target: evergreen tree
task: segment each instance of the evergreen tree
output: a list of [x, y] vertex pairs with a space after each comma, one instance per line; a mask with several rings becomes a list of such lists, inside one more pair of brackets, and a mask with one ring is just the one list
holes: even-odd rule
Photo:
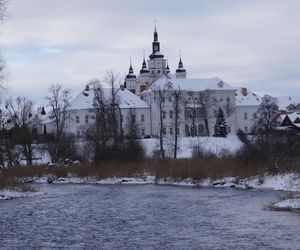
[[227, 126], [223, 110], [220, 107], [218, 113], [218, 114], [216, 122], [214, 129], [214, 136], [217, 137], [226, 137], [227, 135]]

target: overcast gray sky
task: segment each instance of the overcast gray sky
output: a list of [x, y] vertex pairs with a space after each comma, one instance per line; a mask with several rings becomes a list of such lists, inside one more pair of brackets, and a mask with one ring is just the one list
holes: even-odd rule
[[183, 62], [190, 78], [201, 78], [217, 76], [234, 86], [246, 86], [258, 94], [287, 95], [300, 95], [300, 1], [294, 0], [145, 0], [10, 0], [9, 8], [10, 16], [1, 29], [0, 38], [0, 46], [6, 58], [9, 75], [7, 82], [11, 96], [24, 95], [38, 102], [42, 102], [50, 84], [59, 83], [73, 90], [73, 95], [77, 94], [90, 79], [97, 78], [102, 79], [106, 70], [113, 70], [124, 77], [128, 70], [130, 56], [136, 73], [140, 70], [144, 50], [147, 57], [150, 53], [153, 34], [154, 19], [157, 19], [157, 23], [162, 52], [168, 57], [171, 71], [175, 70], [178, 64], [179, 53], [181, 49]]

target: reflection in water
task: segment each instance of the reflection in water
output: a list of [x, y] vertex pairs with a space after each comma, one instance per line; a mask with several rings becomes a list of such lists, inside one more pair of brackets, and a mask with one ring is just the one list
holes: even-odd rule
[[153, 185], [125, 186], [114, 185], [110, 186], [90, 185], [48, 185], [40, 187], [48, 193], [40, 196], [0, 202], [0, 249], [51, 249], [55, 248], [66, 249], [299, 249], [300, 216], [296, 214], [280, 212], [273, 212], [262, 210], [263, 206], [276, 199], [279, 192], [239, 190], [227, 188], [223, 189], [203, 189]]

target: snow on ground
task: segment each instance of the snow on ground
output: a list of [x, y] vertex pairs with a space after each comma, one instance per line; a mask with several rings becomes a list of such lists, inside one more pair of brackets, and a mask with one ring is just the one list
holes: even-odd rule
[[98, 179], [95, 177], [78, 177], [70, 175], [64, 178], [63, 177], [57, 178], [51, 176], [41, 177], [35, 177], [26, 180], [30, 182], [42, 184], [49, 183], [49, 178], [52, 178], [50, 183], [57, 184], [155, 184], [168, 185], [187, 186], [210, 187], [230, 187], [256, 189], [268, 189], [295, 192], [300, 192], [300, 175], [292, 173], [273, 175], [256, 176], [251, 178], [241, 179], [234, 177], [225, 177], [221, 179], [213, 180], [208, 178], [206, 179], [197, 180], [190, 178], [182, 180], [177, 180], [171, 177], [162, 178], [158, 179], [154, 176], [145, 173], [142, 177], [115, 177], [103, 179]]
[[[192, 157], [193, 147], [201, 147], [207, 153], [212, 153], [218, 156], [220, 156], [225, 153], [232, 154], [236, 153], [242, 146], [243, 144], [236, 135], [228, 135], [228, 138], [210, 137], [180, 137], [178, 141], [179, 145], [178, 154], [177, 153], [178, 158], [188, 158]], [[143, 139], [141, 140], [145, 148], [147, 156], [152, 157], [154, 151], [159, 149], [159, 139], [153, 138], [151, 139]], [[173, 140], [165, 139], [165, 149], [168, 156], [172, 156], [173, 152]]]
[[9, 200], [15, 198], [29, 197], [41, 194], [41, 192], [22, 192], [14, 190], [4, 189], [5, 190], [0, 190], [0, 200]]
[[257, 178], [250, 179], [246, 181], [246, 185], [251, 188], [260, 188], [278, 190], [295, 192], [299, 192], [300, 190], [300, 177], [298, 174], [292, 173], [285, 173], [287, 174], [271, 175], [267, 175]]
[[274, 205], [275, 208], [287, 209], [296, 210], [300, 210], [300, 197], [296, 197], [294, 198], [283, 200], [275, 204]]

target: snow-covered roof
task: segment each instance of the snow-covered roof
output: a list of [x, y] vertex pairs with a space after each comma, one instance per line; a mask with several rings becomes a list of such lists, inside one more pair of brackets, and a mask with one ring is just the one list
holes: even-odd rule
[[296, 127], [300, 128], [300, 112], [295, 111], [291, 111], [289, 112], [285, 112], [280, 114], [279, 117], [279, 122], [282, 123], [286, 117], [288, 117], [291, 123]]
[[164, 88], [167, 84], [171, 86], [173, 88], [178, 88], [178, 85], [179, 86], [181, 90], [192, 91], [214, 90], [236, 90], [236, 88], [216, 77], [212, 78], [198, 79], [177, 79], [177, 78], [162, 76], [164, 77], [161, 77], [157, 80], [151, 85], [151, 88], [159, 87]]
[[277, 99], [277, 105], [279, 106], [279, 110], [287, 110], [287, 107], [292, 104], [296, 106], [298, 104], [300, 104], [300, 96], [283, 96], [275, 98]]
[[[119, 103], [120, 108], [149, 108], [149, 106], [146, 102], [142, 100], [137, 96], [128, 90], [126, 89], [119, 89], [117, 92], [117, 99]], [[71, 101], [71, 105], [70, 109], [75, 110], [92, 109], [93, 107], [94, 96], [95, 96], [93, 87], [88, 90], [83, 91]], [[111, 95], [111, 87], [108, 85], [104, 85], [102, 89], [103, 89], [103, 94], [105, 98], [109, 99]]]
[[250, 91], [246, 88], [239, 88], [236, 92], [236, 106], [259, 106], [261, 102], [261, 97], [257, 96], [256, 94]]

